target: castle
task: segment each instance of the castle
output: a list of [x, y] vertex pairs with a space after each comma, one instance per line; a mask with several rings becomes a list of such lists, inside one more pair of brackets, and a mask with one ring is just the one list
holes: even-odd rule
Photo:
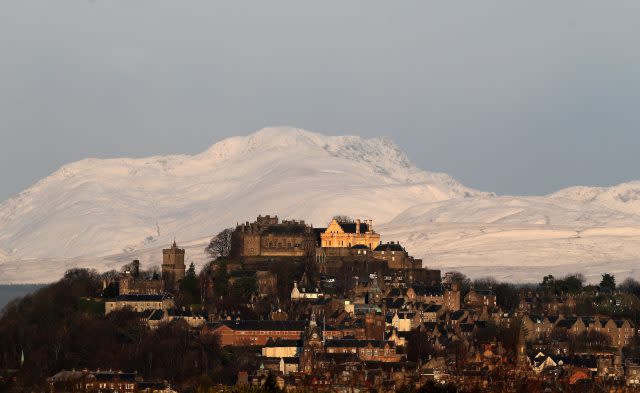
[[372, 219], [354, 220], [334, 218], [326, 228], [314, 228], [303, 221], [289, 220], [280, 221], [277, 216], [259, 215], [255, 221], [237, 225], [232, 235], [231, 258], [242, 261], [245, 268], [256, 270], [267, 269], [269, 264], [280, 258], [312, 258], [316, 263], [321, 274], [337, 275], [347, 268], [354, 275], [363, 274], [370, 270], [385, 273], [392, 271], [402, 271], [408, 281], [412, 282], [417, 281], [428, 283], [439, 283], [440, 271], [422, 268], [422, 260], [413, 258], [398, 242], [382, 243], [380, 234], [374, 231]]
[[172, 293], [177, 293], [180, 288], [180, 284], [184, 277], [186, 268], [184, 262], [185, 254], [185, 250], [178, 248], [175, 240], [170, 249], [163, 249], [163, 262], [161, 267], [162, 271], [161, 278], [156, 274], [152, 277], [141, 277], [140, 270], [140, 262], [135, 259], [121, 275], [118, 281], [118, 293], [120, 296], [135, 295], [162, 295], [167, 292]]
[[290, 221], [284, 220], [280, 222], [277, 216], [257, 216], [256, 222], [251, 223], [247, 222], [237, 226], [232, 236], [232, 257], [302, 257], [312, 255], [314, 251], [316, 242], [313, 228], [302, 221]]

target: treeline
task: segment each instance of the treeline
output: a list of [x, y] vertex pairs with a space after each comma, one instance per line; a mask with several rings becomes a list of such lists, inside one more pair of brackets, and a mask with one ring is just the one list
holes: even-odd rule
[[208, 384], [225, 382], [235, 379], [237, 369], [233, 366], [235, 360], [223, 352], [217, 342], [211, 338], [194, 335], [183, 322], [170, 323], [155, 330], [148, 329], [133, 312], [124, 310], [104, 316], [104, 308], [100, 298], [102, 277], [92, 270], [76, 269], [66, 273], [63, 279], [32, 294], [8, 304], [4, 309], [0, 318], [0, 370], [18, 370], [19, 383], [26, 388], [42, 387], [48, 377], [64, 369], [108, 369], [128, 371], [136, 371], [149, 380], [167, 380], [175, 386], [197, 386], [202, 379]]

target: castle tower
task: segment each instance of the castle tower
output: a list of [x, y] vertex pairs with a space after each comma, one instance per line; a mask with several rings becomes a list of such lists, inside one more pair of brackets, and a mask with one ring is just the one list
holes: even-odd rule
[[186, 250], [178, 248], [175, 241], [170, 249], [163, 249], [162, 278], [164, 282], [165, 289], [170, 292], [179, 292], [180, 284], [185, 275], [185, 266], [184, 259]]

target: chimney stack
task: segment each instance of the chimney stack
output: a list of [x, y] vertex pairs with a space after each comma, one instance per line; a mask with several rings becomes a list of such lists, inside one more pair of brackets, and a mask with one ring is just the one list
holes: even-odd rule
[[361, 223], [360, 219], [356, 219], [356, 234], [360, 234], [360, 225]]

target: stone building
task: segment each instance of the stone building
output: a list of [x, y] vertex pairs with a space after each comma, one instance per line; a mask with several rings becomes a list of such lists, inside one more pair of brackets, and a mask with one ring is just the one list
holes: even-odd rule
[[255, 222], [239, 224], [234, 231], [232, 237], [232, 257], [236, 258], [257, 257], [302, 257], [313, 254], [316, 243], [313, 228], [303, 221], [289, 220], [279, 221], [278, 216], [258, 216]]
[[118, 286], [120, 295], [139, 294], [158, 295], [164, 293], [164, 282], [158, 277], [155, 279], [146, 279], [140, 275], [139, 266], [139, 260], [134, 260], [131, 265], [130, 269], [123, 272], [119, 279]]
[[[130, 373], [118, 371], [91, 371], [85, 370], [81, 371], [71, 370], [63, 370], [47, 379], [50, 393], [63, 392], [89, 392], [104, 391], [128, 393], [133, 393], [139, 390], [143, 382], [143, 378], [136, 373]], [[165, 388], [162, 385], [161, 389]]]
[[180, 284], [185, 275], [185, 265], [184, 261], [185, 257], [185, 250], [178, 248], [175, 241], [170, 249], [163, 249], [162, 278], [166, 292], [167, 291], [175, 293], [179, 291]]
[[446, 310], [451, 311], [458, 311], [461, 307], [461, 293], [459, 285], [457, 283], [453, 283], [445, 286], [443, 304]]
[[391, 242], [383, 244], [382, 243], [373, 249], [372, 253], [375, 258], [387, 261], [389, 268], [394, 269], [416, 269], [422, 267], [422, 260], [416, 259], [409, 255], [407, 251], [397, 242]]
[[373, 231], [372, 220], [365, 220], [362, 223], [359, 218], [354, 222], [340, 222], [334, 218], [330, 224], [321, 235], [321, 247], [333, 248], [334, 247], [344, 247], [349, 248], [356, 245], [363, 245], [372, 250], [380, 244], [380, 235]]
[[141, 294], [135, 295], [131, 294], [129, 295], [122, 295], [112, 299], [105, 300], [105, 315], [118, 310], [129, 308], [133, 311], [138, 312], [143, 312], [147, 310], [167, 310], [176, 307], [172, 296], [166, 294], [156, 295], [147, 295]]
[[489, 308], [497, 306], [497, 299], [495, 294], [491, 289], [485, 290], [480, 290], [472, 288], [467, 294], [464, 299], [464, 303], [468, 306], [473, 307], [487, 307]]

